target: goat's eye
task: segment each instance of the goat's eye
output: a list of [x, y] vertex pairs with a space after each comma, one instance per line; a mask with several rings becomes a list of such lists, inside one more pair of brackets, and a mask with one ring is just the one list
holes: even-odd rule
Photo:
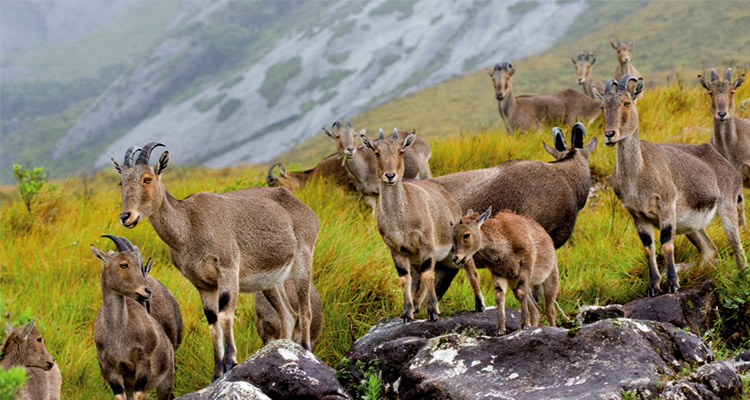
[[122, 181], [118, 182], [118, 186], [122, 187], [122, 182], [120, 182]]
[[381, 156], [379, 152], [375, 152], [376, 157], [380, 158]]
[[468, 239], [470, 237], [470, 233], [465, 233], [464, 235], [463, 233], [463, 238], [466, 239]]
[[150, 177], [147, 177], [143, 178], [143, 183], [146, 184], [150, 184], [152, 182], [152, 178]]
[[629, 107], [631, 106], [631, 102], [625, 102], [624, 105], [625, 107]]
[[38, 337], [40, 338], [37, 338], [37, 342], [42, 343], [43, 340], [42, 337]]
[[402, 151], [399, 151], [399, 155], [403, 155], [404, 154], [404, 150], [400, 150]]
[[713, 96], [713, 92], [712, 91], [708, 91], [709, 96]]
[[121, 269], [128, 269], [128, 267], [129, 267], [127, 263], [123, 263], [119, 265]]

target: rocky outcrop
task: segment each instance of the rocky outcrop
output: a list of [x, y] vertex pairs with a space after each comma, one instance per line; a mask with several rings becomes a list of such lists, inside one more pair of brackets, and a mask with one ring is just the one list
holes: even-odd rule
[[680, 328], [688, 328], [697, 335], [703, 335], [711, 325], [713, 309], [716, 302], [716, 297], [714, 293], [714, 284], [710, 281], [705, 281], [691, 288], [677, 293], [645, 298], [633, 301], [623, 306], [624, 313], [626, 318], [668, 322]]
[[315, 399], [330, 400], [345, 400], [350, 398], [336, 378], [335, 371], [324, 363], [313, 354], [292, 341], [286, 340], [277, 340], [266, 346], [234, 368], [208, 387], [200, 391], [179, 397], [184, 400], [205, 400], [221, 398], [233, 399], [240, 398], [283, 400], [311, 400]]
[[604, 306], [593, 306], [587, 305], [580, 307], [576, 317], [576, 322], [577, 326], [581, 326], [598, 321], [606, 319], [619, 318], [625, 317], [622, 305], [616, 304]]

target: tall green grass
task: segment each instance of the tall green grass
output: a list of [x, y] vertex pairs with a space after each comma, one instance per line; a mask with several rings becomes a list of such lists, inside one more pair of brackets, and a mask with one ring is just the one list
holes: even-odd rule
[[[117, 174], [109, 168], [95, 175], [56, 182], [61, 189], [38, 204], [30, 217], [13, 186], [0, 189], [0, 295], [10, 310], [32, 309], [49, 348], [59, 362], [63, 377], [63, 398], [111, 398], [111, 394], [97, 367], [93, 339], [93, 325], [101, 300], [99, 277], [101, 264], [89, 251], [89, 243], [108, 250], [112, 245], [101, 234], [123, 235], [139, 246], [145, 257], [154, 257], [153, 275], [164, 283], [178, 299], [185, 322], [185, 335], [182, 347], [176, 353], [177, 372], [175, 394], [189, 393], [210, 383], [212, 363], [211, 343], [197, 291], [170, 263], [167, 249], [147, 221], [128, 231], [117, 222], [121, 204]], [[375, 219], [357, 195], [322, 180], [313, 181], [295, 194], [318, 214], [323, 224], [314, 257], [314, 281], [325, 306], [323, 331], [315, 353], [331, 365], [337, 362], [349, 347], [352, 337], [362, 336], [379, 318], [395, 316], [400, 312], [401, 294], [388, 251], [377, 232]], [[581, 213], [570, 241], [558, 251], [561, 286], [558, 303], [569, 318], [580, 304], [626, 302], [646, 294], [647, 266], [634, 226], [606, 181], [615, 161], [615, 150], [600, 145], [590, 159], [597, 190]], [[540, 141], [552, 139], [549, 127], [513, 136], [493, 129], [473, 134], [466, 133], [433, 141], [432, 169], [435, 175], [494, 165], [511, 158], [552, 159], [543, 150]], [[639, 105], [642, 138], [658, 142], [677, 141], [697, 143], [709, 141], [712, 121], [708, 109], [708, 98], [702, 89], [672, 86], [651, 90]], [[720, 260], [712, 267], [695, 267], [681, 274], [683, 289], [705, 279], [713, 279], [719, 285], [721, 324], [716, 337], [736, 337], [723, 343], [729, 351], [750, 344], [750, 281], [739, 276], [721, 226], [716, 221], [708, 231], [720, 249]], [[265, 168], [245, 167], [219, 169], [169, 167], [163, 174], [166, 188], [178, 199], [200, 190], [221, 191], [236, 187], [263, 185]], [[238, 304], [235, 332], [240, 360], [245, 358], [262, 346], [253, 323], [253, 297], [243, 294]], [[473, 296], [462, 272], [441, 303], [443, 315], [473, 307]], [[681, 236], [676, 243], [677, 262], [689, 262], [697, 259], [697, 251]], [[491, 305], [494, 297], [487, 271], [481, 271], [483, 292]], [[589, 139], [603, 131], [601, 120], [588, 125]], [[750, 237], [746, 227], [740, 232], [746, 250]], [[738, 98], [750, 95], [750, 84], [740, 89]], [[387, 119], [382, 124], [401, 124], [398, 120]], [[750, 115], [748, 110], [737, 111], [742, 117]]]

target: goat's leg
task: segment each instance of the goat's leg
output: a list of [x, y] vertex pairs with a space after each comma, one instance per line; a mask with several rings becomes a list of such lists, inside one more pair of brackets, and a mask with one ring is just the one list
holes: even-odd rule
[[668, 293], [676, 293], [679, 288], [679, 279], [676, 272], [674, 257], [674, 233], [676, 225], [676, 220], [674, 206], [672, 208], [664, 218], [660, 218], [660, 236], [661, 250], [667, 264], [667, 287]]
[[172, 393], [173, 386], [174, 382], [174, 367], [172, 370], [165, 374], [163, 378], [156, 387], [157, 395], [157, 400], [169, 400], [173, 398]]
[[149, 379], [151, 371], [151, 365], [150, 360], [144, 357], [139, 359], [135, 366], [135, 381], [133, 389], [134, 389], [134, 400], [148, 400], [149, 383]]
[[521, 306], [521, 320], [520, 329], [525, 329], [532, 324], [529, 309], [530, 305], [527, 296], [531, 295], [528, 287], [528, 283], [526, 279], [522, 277], [518, 281], [516, 285], [513, 289], [514, 294]]
[[647, 296], [656, 296], [660, 289], [661, 278], [656, 261], [656, 251], [654, 241], [654, 226], [633, 216], [638, 234], [641, 240], [646, 254], [650, 272], [650, 279], [647, 291]]
[[736, 263], [739, 269], [743, 269], [747, 263], [740, 238], [738, 224], [738, 218], [734, 201], [736, 199], [725, 199], [719, 204], [718, 213], [724, 230], [728, 240], [732, 248]]
[[443, 264], [438, 264], [435, 269], [436, 281], [436, 294], [439, 300], [441, 299], [450, 286], [450, 285], [457, 274], [459, 270], [455, 268], [451, 268], [441, 265]]
[[[109, 371], [105, 377], [106, 380], [110, 387], [112, 391], [114, 396], [114, 400], [126, 400], [127, 396], [125, 393], [124, 384], [124, 380], [122, 376], [115, 372], [113, 366], [108, 366], [106, 370]], [[100, 368], [103, 372], [106, 369], [100, 364]]]
[[530, 326], [540, 326], [540, 311], [538, 305], [538, 301], [534, 296], [531, 290], [530, 290], [526, 297], [527, 305], [529, 310], [530, 318]]
[[[297, 311], [297, 319], [300, 332], [300, 345], [307, 350], [312, 350], [311, 338], [312, 309], [310, 296], [312, 281], [312, 254], [307, 248], [302, 247], [296, 260], [295, 261], [296, 265], [294, 271], [294, 276], [287, 279], [295, 279], [297, 284], [295, 285], [298, 289], [296, 295], [298, 300], [299, 308]], [[295, 294], [287, 293], [291, 296]]]
[[198, 289], [204, 311], [207, 321], [214, 351], [214, 370], [212, 380], [213, 382], [220, 377], [224, 371], [223, 359], [224, 355], [224, 347], [222, 341], [222, 328], [218, 320], [219, 306], [219, 288], [211, 290]]
[[422, 307], [425, 296], [425, 294], [419, 273], [415, 268], [410, 268], [409, 272], [411, 279], [412, 296], [415, 300], [414, 305], [415, 306], [414, 313], [417, 314]]
[[738, 223], [739, 227], [745, 226], [746, 225], [746, 221], [744, 205], [744, 197], [742, 193], [740, 193], [738, 197], [737, 205], [738, 217]]
[[218, 317], [222, 330], [224, 342], [223, 367], [224, 372], [227, 372], [237, 365], [237, 354], [233, 330], [233, 324], [239, 291], [239, 263], [235, 267], [228, 271], [221, 271], [218, 278], [219, 296], [219, 313]]
[[559, 285], [559, 278], [558, 269], [555, 267], [542, 285], [544, 293], [546, 314], [547, 321], [550, 326], [556, 326], [556, 314], [555, 303], [557, 296]]
[[691, 243], [697, 248], [701, 256], [699, 262], [701, 264], [707, 264], [713, 261], [718, 249], [708, 235], [704, 227], [702, 229], [688, 233], [686, 236]]
[[506, 325], [505, 304], [505, 297], [507, 289], [507, 279], [493, 273], [492, 274], [493, 284], [495, 291], [495, 295], [498, 313], [497, 324], [496, 326], [497, 330], [497, 335], [501, 335], [505, 334]]
[[[397, 252], [392, 250], [391, 252], [395, 267], [398, 274], [403, 297], [403, 310], [400, 316], [405, 324], [414, 319], [414, 306], [412, 294], [412, 280], [410, 272], [411, 266], [409, 259]], [[421, 285], [425, 285], [423, 281]]]
[[485, 303], [481, 288], [479, 276], [473, 257], [470, 257], [466, 262], [464, 268], [475, 296], [475, 312], [484, 312], [485, 308]]
[[286, 295], [286, 291], [284, 287], [284, 283], [280, 283], [275, 287], [262, 292], [269, 301], [278, 314], [280, 319], [280, 338], [293, 340], [295, 324], [297, 318]]
[[434, 253], [424, 251], [420, 251], [420, 276], [422, 287], [426, 294], [427, 302], [426, 308], [428, 320], [431, 321], [435, 321], [439, 319], [439, 312], [438, 301], [435, 289], [435, 268], [436, 262]]

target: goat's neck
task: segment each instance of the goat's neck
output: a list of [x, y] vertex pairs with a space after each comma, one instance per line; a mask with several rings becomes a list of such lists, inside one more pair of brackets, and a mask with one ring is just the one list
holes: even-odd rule
[[378, 205], [380, 211], [390, 219], [401, 220], [405, 214], [406, 204], [406, 192], [401, 179], [394, 185], [388, 185], [381, 181], [380, 186], [380, 191]]
[[181, 202], [170, 195], [165, 188], [164, 193], [164, 197], [160, 207], [149, 217], [151, 224], [158, 235], [171, 249], [181, 249], [186, 242], [189, 234], [189, 220], [186, 214], [185, 206]]
[[101, 278], [102, 298], [102, 305], [103, 311], [101, 314], [108, 331], [112, 333], [124, 331], [128, 321], [128, 314], [125, 297], [121, 295], [112, 293], [106, 284], [103, 274]]
[[503, 100], [498, 102], [498, 106], [501, 116], [506, 123], [506, 124], [510, 124], [513, 118], [517, 104], [514, 93], [512, 85], [510, 85]]
[[352, 178], [356, 180], [355, 185], [360, 191], [364, 183], [367, 178], [368, 169], [369, 165], [362, 151], [357, 151], [353, 157], [344, 159], [344, 165], [346, 169]]
[[588, 96], [592, 97], [593, 96], [592, 85], [590, 78], [587, 78], [587, 80], [585, 82], [581, 84], [583, 92]]
[[616, 143], [617, 148], [615, 168], [615, 174], [618, 180], [627, 188], [629, 187], [634, 188], [637, 182], [639, 174], [642, 172], [644, 165], [638, 130], [637, 128], [634, 133], [629, 136], [622, 139]]
[[[15, 366], [25, 366], [24, 360], [22, 358], [14, 349], [5, 348], [0, 350], [3, 352], [0, 355], [0, 369], [7, 370]], [[5, 344], [9, 347], [13, 347], [9, 344]]]
[[712, 143], [719, 149], [724, 149], [730, 146], [733, 146], [736, 140], [736, 128], [733, 118], [727, 118], [724, 122], [714, 119], [714, 132], [712, 136]]

